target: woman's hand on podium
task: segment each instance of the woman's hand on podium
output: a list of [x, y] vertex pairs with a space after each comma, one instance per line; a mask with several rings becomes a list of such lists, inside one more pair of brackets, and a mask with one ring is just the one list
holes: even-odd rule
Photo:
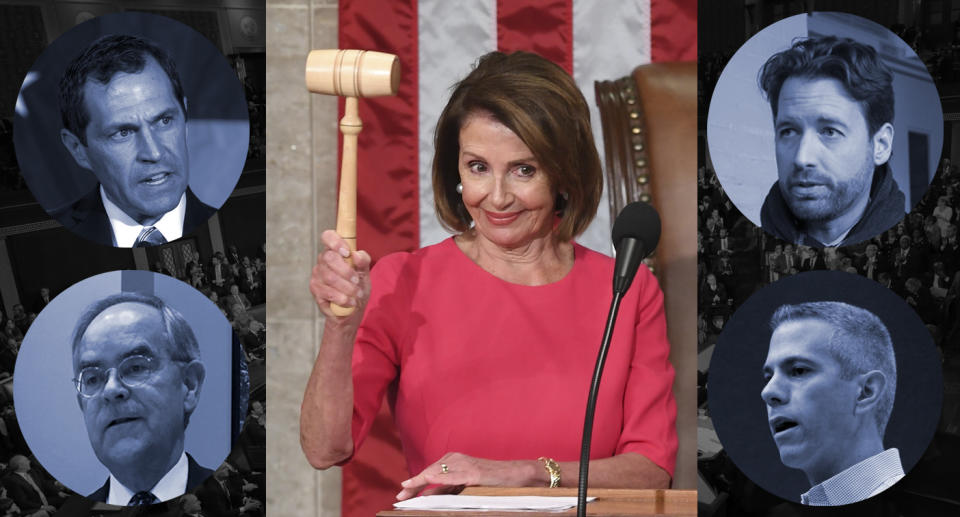
[[549, 478], [544, 482], [545, 471], [541, 462], [534, 460], [500, 461], [477, 458], [459, 453], [447, 453], [438, 461], [428, 466], [417, 475], [400, 483], [403, 488], [396, 496], [401, 501], [420, 495], [454, 494], [460, 492], [467, 486], [496, 486], [513, 487], [537, 485], [549, 485]]
[[[328, 319], [341, 323], [351, 323], [357, 327], [362, 318], [370, 292], [369, 272], [371, 257], [364, 251], [351, 252], [346, 242], [333, 230], [325, 230], [320, 237], [326, 249], [319, 254], [310, 279], [310, 289], [321, 311]], [[346, 307], [356, 307], [352, 314], [342, 317], [334, 315], [331, 308], [331, 303]], [[352, 266], [347, 262], [347, 258], [352, 259]]]

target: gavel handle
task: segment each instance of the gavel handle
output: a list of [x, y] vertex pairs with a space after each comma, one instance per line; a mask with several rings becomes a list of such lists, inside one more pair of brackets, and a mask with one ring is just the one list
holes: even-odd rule
[[[358, 135], [362, 130], [362, 123], [358, 113], [357, 97], [345, 97], [345, 111], [339, 125], [343, 138], [342, 160], [340, 178], [338, 210], [336, 232], [346, 241], [351, 252], [356, 250], [356, 235], [357, 175], [357, 145]], [[343, 307], [336, 304], [331, 304], [331, 311], [338, 316], [346, 316], [353, 313], [355, 307]], [[346, 258], [347, 263], [352, 266], [352, 258]]]

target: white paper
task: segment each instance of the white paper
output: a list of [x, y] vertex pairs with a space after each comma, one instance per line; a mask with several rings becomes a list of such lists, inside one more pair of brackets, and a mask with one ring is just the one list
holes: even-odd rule
[[[520, 496], [480, 496], [458, 495], [431, 495], [414, 498], [393, 504], [396, 509], [423, 510], [523, 510], [561, 511], [575, 507], [577, 503], [577, 497]], [[595, 497], [587, 497], [588, 502], [595, 500]]]

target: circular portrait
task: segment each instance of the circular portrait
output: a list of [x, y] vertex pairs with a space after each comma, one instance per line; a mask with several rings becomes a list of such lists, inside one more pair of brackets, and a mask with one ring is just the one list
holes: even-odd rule
[[789, 17], [770, 25], [749, 39], [730, 59], [719, 78], [710, 103], [707, 127], [710, 159], [725, 193], [745, 216], [769, 234], [790, 243], [821, 247], [853, 245], [879, 235], [899, 222], [924, 195], [936, 171], [943, 143], [943, 114], [937, 89], [923, 62], [905, 42], [883, 26], [852, 14], [816, 12]]
[[762, 488], [785, 499], [809, 505], [832, 506], [851, 504], [882, 492], [902, 478], [918, 461], [931, 441], [941, 411], [942, 381], [940, 358], [928, 330], [913, 310], [897, 295], [873, 281], [849, 273], [824, 271], [803, 273], [780, 280], [753, 294], [735, 313], [721, 333], [710, 363], [708, 387], [709, 409], [720, 442], [739, 469]]
[[232, 329], [216, 305], [190, 286], [171, 277], [146, 271], [117, 271], [89, 277], [61, 293], [39, 314], [25, 337], [15, 365], [14, 401], [17, 418], [27, 444], [41, 465], [66, 487], [92, 500], [120, 506], [155, 503], [175, 498], [197, 487], [225, 460], [244, 416], [249, 384], [244, 382], [239, 349], [233, 338]]
[[124, 12], [97, 17], [74, 27], [51, 43], [27, 73], [19, 93], [14, 117], [14, 141], [17, 158], [27, 185], [43, 208], [66, 228], [87, 239], [107, 246], [134, 247], [157, 245], [178, 239], [204, 223], [229, 197], [244, 167], [249, 138], [249, 120], [244, 91], [234, 70], [213, 43], [186, 25], [162, 16], [135, 12]]

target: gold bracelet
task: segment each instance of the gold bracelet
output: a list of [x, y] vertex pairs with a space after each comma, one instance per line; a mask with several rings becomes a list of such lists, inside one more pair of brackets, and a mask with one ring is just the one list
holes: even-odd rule
[[544, 466], [550, 477], [550, 481], [549, 488], [557, 488], [560, 484], [560, 468], [556, 461], [551, 458], [543, 457], [539, 457], [538, 460], [544, 462]]

